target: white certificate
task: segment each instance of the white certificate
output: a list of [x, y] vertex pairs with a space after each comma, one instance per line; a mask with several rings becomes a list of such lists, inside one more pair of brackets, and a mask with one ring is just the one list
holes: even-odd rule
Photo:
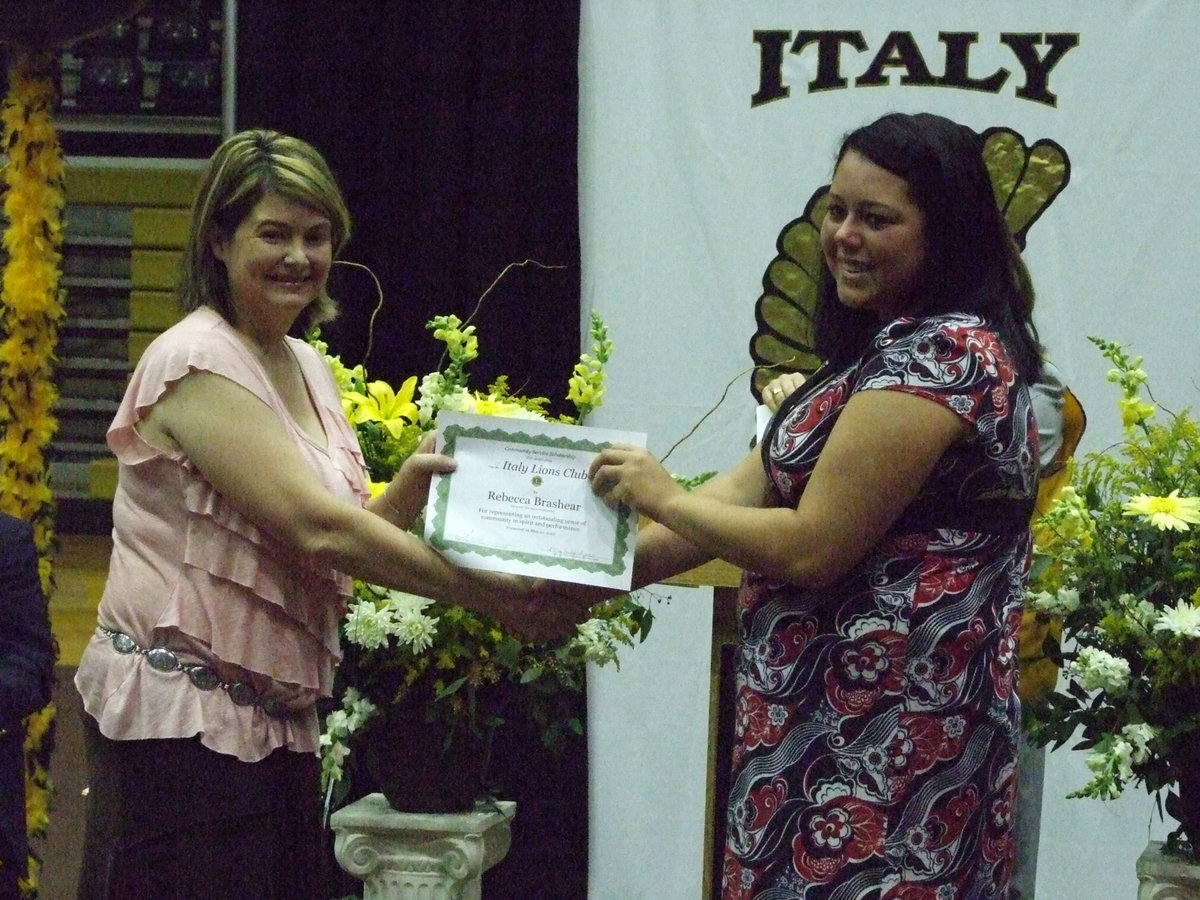
[[612, 510], [593, 494], [586, 473], [596, 454], [614, 442], [645, 446], [646, 435], [536, 420], [444, 412], [438, 414], [438, 451], [454, 458], [459, 464], [454, 472], [433, 477], [426, 517], [424, 538], [452, 561], [461, 566], [627, 590], [631, 585], [637, 514], [631, 509]]

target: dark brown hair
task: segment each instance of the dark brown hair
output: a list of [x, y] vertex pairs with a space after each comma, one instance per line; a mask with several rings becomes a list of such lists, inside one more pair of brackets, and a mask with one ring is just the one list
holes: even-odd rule
[[[837, 156], [838, 163], [851, 150], [906, 181], [910, 198], [923, 213], [926, 248], [924, 268], [906, 316], [925, 316], [955, 312], [977, 314], [998, 332], [1024, 379], [1032, 384], [1040, 375], [1040, 347], [1032, 319], [1033, 292], [1030, 278], [999, 210], [984, 159], [982, 138], [969, 128], [937, 115], [891, 113], [846, 135]], [[832, 275], [825, 265], [819, 285], [814, 331], [817, 354], [837, 364], [845, 366], [862, 354], [882, 324], [873, 312], [848, 308], [839, 302]]]

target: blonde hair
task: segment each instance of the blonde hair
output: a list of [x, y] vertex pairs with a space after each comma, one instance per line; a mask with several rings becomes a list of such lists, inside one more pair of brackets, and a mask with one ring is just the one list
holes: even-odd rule
[[[333, 253], [335, 257], [350, 238], [350, 217], [343, 195], [326, 161], [316, 149], [302, 140], [270, 130], [256, 129], [240, 132], [227, 139], [211, 156], [192, 209], [188, 246], [184, 254], [179, 287], [181, 305], [186, 312], [208, 304], [232, 323], [235, 318], [227, 271], [211, 249], [214, 237], [229, 238], [259, 201], [270, 193], [315, 209], [330, 220]], [[303, 330], [335, 318], [339, 307], [323, 288], [321, 294], [302, 311], [297, 321]]]

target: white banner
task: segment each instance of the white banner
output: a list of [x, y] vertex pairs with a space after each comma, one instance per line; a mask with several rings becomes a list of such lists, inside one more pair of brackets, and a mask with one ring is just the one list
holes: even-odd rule
[[[1116, 389], [1105, 380], [1108, 365], [1086, 338], [1093, 333], [1124, 343], [1144, 358], [1158, 401], [1172, 409], [1197, 404], [1195, 235], [1200, 234], [1200, 204], [1194, 203], [1200, 74], [1191, 59], [1200, 36], [1200, 4], [1182, 0], [862, 0], [584, 0], [581, 45], [581, 206], [584, 306], [603, 315], [615, 343], [608, 394], [593, 423], [648, 433], [648, 446], [661, 456], [705, 419], [666, 462], [684, 475], [725, 467], [744, 454], [755, 424], [749, 374], [758, 300], [770, 285], [769, 266], [781, 254], [780, 237], [828, 178], [842, 134], [890, 110], [939, 112], [981, 132], [996, 129], [1019, 137], [1023, 147], [1058, 147], [1065, 156], [1064, 182], [1027, 229], [1024, 254], [1038, 291], [1036, 317], [1045, 345], [1090, 415], [1082, 450], [1099, 449], [1120, 436]], [[697, 629], [685, 645], [704, 648], [685, 661], [656, 653], [668, 644], [659, 630], [637, 651], [636, 672], [604, 673], [592, 695], [594, 780], [592, 799], [592, 899], [699, 897], [703, 823], [693, 821], [706, 784], [705, 749], [688, 723], [707, 720], [707, 611], [697, 612], [699, 590], [675, 590], [669, 614]], [[1086, 778], [1077, 755], [1063, 749], [1049, 757], [1037, 890], [1043, 900], [1122, 900], [1135, 894], [1134, 861], [1146, 843], [1151, 801], [1136, 789], [1116, 804], [1062, 799]], [[1166, 834], [1155, 820], [1149, 834]]]

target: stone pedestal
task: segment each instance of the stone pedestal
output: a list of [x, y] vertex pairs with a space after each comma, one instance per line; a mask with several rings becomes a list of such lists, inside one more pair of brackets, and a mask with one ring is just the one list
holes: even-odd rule
[[478, 806], [473, 812], [444, 814], [404, 813], [392, 809], [382, 794], [375, 792], [333, 813], [330, 823], [335, 835], [335, 857], [344, 870], [365, 882], [364, 900], [480, 900], [482, 874], [505, 857], [511, 842], [510, 822], [516, 814], [516, 802], [504, 801]]
[[1200, 866], [1175, 856], [1168, 856], [1163, 853], [1163, 841], [1150, 841], [1146, 849], [1139, 858], [1135, 866], [1139, 884], [1137, 900], [1200, 900]]

